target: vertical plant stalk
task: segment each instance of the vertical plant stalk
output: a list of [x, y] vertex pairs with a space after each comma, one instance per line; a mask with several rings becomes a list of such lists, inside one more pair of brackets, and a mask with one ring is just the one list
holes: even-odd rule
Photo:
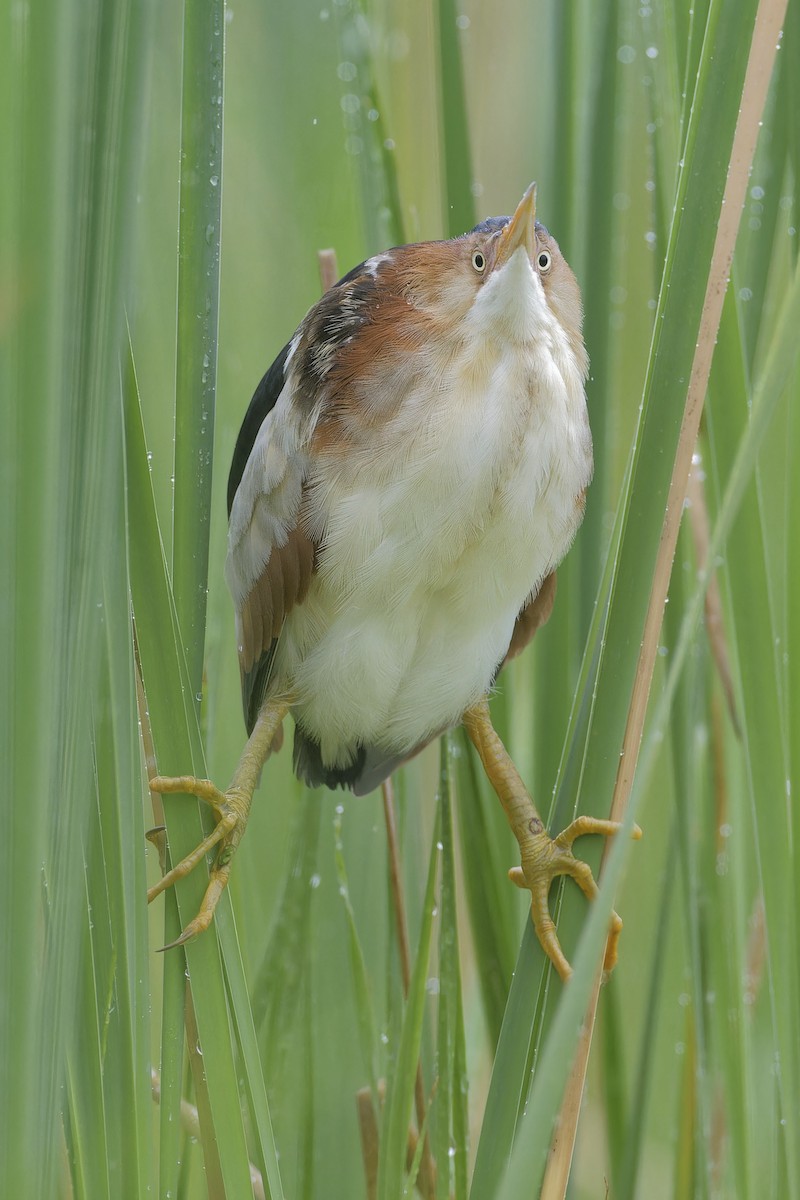
[[438, 36], [441, 91], [441, 135], [443, 144], [445, 208], [444, 219], [445, 237], [456, 236], [475, 225], [475, 209], [472, 190], [472, 168], [463, 71], [454, 0], [438, 0]]
[[[211, 1115], [207, 1083], [201, 1064], [199, 1070], [193, 1068], [198, 1104], [195, 1114], [197, 1133], [204, 1147], [204, 1164], [209, 1197], [224, 1197], [224, 1188]], [[142, 748], [149, 782], [157, 773], [155, 749], [139, 659], [138, 650], [135, 659], [136, 694], [140, 725]], [[146, 836], [157, 847], [162, 874], [167, 868], [163, 799], [160, 793], [150, 789], [150, 798], [156, 827]], [[162, 1164], [170, 1171], [177, 1160], [177, 1129], [173, 1111], [168, 1111], [161, 1127], [161, 1146]], [[199, 1036], [191, 993], [191, 985], [187, 978], [184, 991], [184, 1028], [189, 1047], [190, 1061], [196, 1058]], [[165, 1064], [167, 1070], [180, 1074], [183, 1060], [184, 1038], [170, 1037], [169, 1064]], [[153, 1098], [161, 1103], [161, 1079], [158, 1075], [158, 1091]], [[180, 953], [180, 962], [185, 973], [185, 956]], [[175, 1022], [171, 1029], [181, 1029], [179, 1022]], [[186, 1101], [181, 1098], [180, 1105], [182, 1111]], [[180, 1089], [176, 1087], [173, 1092], [176, 1098]], [[170, 1157], [169, 1163], [164, 1163], [164, 1156]], [[136, 640], [134, 626], [134, 645]]]
[[[757, 10], [742, 95], [698, 335], [644, 631], [610, 815], [615, 821], [623, 818], [633, 782], [682, 512], [725, 293], [730, 274], [742, 207], [780, 33], [786, 13], [787, 0], [762, 0]], [[595, 978], [577, 1052], [567, 1084], [557, 1125], [557, 1134], [548, 1159], [540, 1200], [561, 1200], [566, 1193], [601, 981], [600, 971]]]
[[338, 268], [336, 252], [332, 249], [322, 249], [318, 251], [318, 264], [321, 288], [323, 293], [327, 292], [336, 283], [338, 276]]
[[712, 656], [720, 681], [730, 719], [737, 736], [741, 740], [742, 732], [737, 709], [725, 628], [721, 592], [713, 563], [709, 564], [708, 548], [710, 537], [710, 526], [702, 470], [698, 459], [695, 469], [690, 471], [686, 495], [696, 557], [697, 573], [709, 571], [709, 579], [705, 600], [705, 620], [706, 632]]
[[[391, 777], [383, 782], [381, 789], [386, 829], [389, 860], [391, 892], [395, 917], [404, 996], [407, 1000], [411, 981], [411, 964], [410, 947], [403, 888], [395, 814], [393, 784]], [[434, 1197], [436, 1189], [436, 1171], [431, 1152], [427, 1133], [425, 1132], [419, 1174], [419, 1187], [425, 1197]], [[418, 1128], [421, 1134], [425, 1126], [427, 1107], [421, 1061], [417, 1061], [414, 1095]]]
[[181, 156], [180, 179], [173, 520], [173, 591], [192, 690], [198, 706], [203, 672], [217, 363], [222, 173], [225, 0], [184, 0]]

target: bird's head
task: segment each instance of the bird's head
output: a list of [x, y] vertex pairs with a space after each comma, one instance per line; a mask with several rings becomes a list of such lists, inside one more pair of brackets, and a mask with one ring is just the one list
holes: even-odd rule
[[494, 217], [483, 221], [469, 233], [448, 241], [424, 243], [389, 252], [397, 256], [393, 264], [407, 298], [438, 325], [461, 338], [488, 338], [500, 341], [524, 341], [545, 333], [554, 318], [562, 328], [577, 358], [583, 363], [586, 358], [581, 334], [582, 310], [579, 286], [555, 239], [536, 218], [536, 184], [529, 185], [512, 217]]
[[309, 312], [287, 348], [284, 369], [292, 392], [307, 399], [298, 409], [319, 424], [319, 436], [330, 430], [332, 442], [350, 443], [365, 426], [365, 419], [385, 420], [407, 402], [421, 378], [448, 377], [455, 360], [471, 371], [470, 358], [484, 371], [507, 352], [535, 352], [538, 344], [552, 354], [582, 383], [588, 369], [581, 329], [582, 311], [579, 287], [553, 236], [536, 219], [536, 188], [531, 184], [511, 217], [489, 217], [466, 234], [452, 239], [399, 246], [372, 257], [345, 275]]

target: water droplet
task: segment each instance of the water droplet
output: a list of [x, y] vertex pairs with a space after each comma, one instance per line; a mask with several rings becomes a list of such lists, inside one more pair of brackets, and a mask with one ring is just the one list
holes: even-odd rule
[[319, 874], [316, 873], [311, 876], [309, 883], [311, 888], [315, 890], [319, 888], [321, 882], [321, 878]]
[[635, 59], [636, 55], [636, 51], [634, 47], [629, 45], [622, 45], [617, 52], [617, 57], [618, 61], [626, 65], [632, 63]]
[[216, 174], [211, 176], [209, 181], [212, 187], [216, 188], [219, 183], [219, 178]]

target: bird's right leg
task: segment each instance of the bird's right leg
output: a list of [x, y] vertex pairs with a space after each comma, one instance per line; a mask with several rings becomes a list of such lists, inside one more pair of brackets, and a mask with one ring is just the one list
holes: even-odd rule
[[168, 947], [182, 944], [208, 928], [218, 901], [228, 882], [232, 859], [246, 827], [254, 791], [262, 768], [269, 754], [282, 722], [290, 707], [290, 699], [282, 697], [267, 700], [261, 709], [228, 788], [223, 793], [209, 780], [188, 776], [168, 777], [156, 776], [149, 781], [150, 789], [159, 793], [193, 795], [209, 804], [214, 811], [217, 823], [213, 831], [148, 891], [148, 903], [178, 880], [185, 877], [215, 846], [219, 847], [204, 897], [198, 913], [185, 927], [178, 939]]
[[[531, 916], [540, 944], [564, 981], [573, 973], [560, 945], [548, 903], [548, 892], [554, 879], [562, 875], [570, 875], [589, 899], [596, 898], [598, 889], [589, 865], [573, 855], [572, 844], [577, 838], [587, 834], [614, 835], [622, 827], [618, 822], [581, 815], [554, 839], [550, 837], [514, 764], [492, 724], [488, 704], [485, 698], [463, 714], [463, 724], [481, 759], [485, 771], [503, 807], [520, 849], [522, 865], [508, 871], [512, 882], [531, 893]], [[622, 922], [616, 912], [612, 912], [604, 964], [605, 971], [611, 971], [617, 959], [617, 948]], [[632, 837], [642, 836], [639, 827], [633, 826]]]

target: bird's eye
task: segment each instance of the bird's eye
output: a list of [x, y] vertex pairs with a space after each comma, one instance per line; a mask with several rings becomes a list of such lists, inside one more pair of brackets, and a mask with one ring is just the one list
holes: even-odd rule
[[484, 272], [486, 265], [486, 259], [484, 254], [479, 251], [475, 251], [472, 256], [472, 264], [474, 269], [480, 274]]
[[552, 263], [551, 254], [543, 249], [538, 255], [537, 262], [540, 273], [545, 274], [550, 270]]

